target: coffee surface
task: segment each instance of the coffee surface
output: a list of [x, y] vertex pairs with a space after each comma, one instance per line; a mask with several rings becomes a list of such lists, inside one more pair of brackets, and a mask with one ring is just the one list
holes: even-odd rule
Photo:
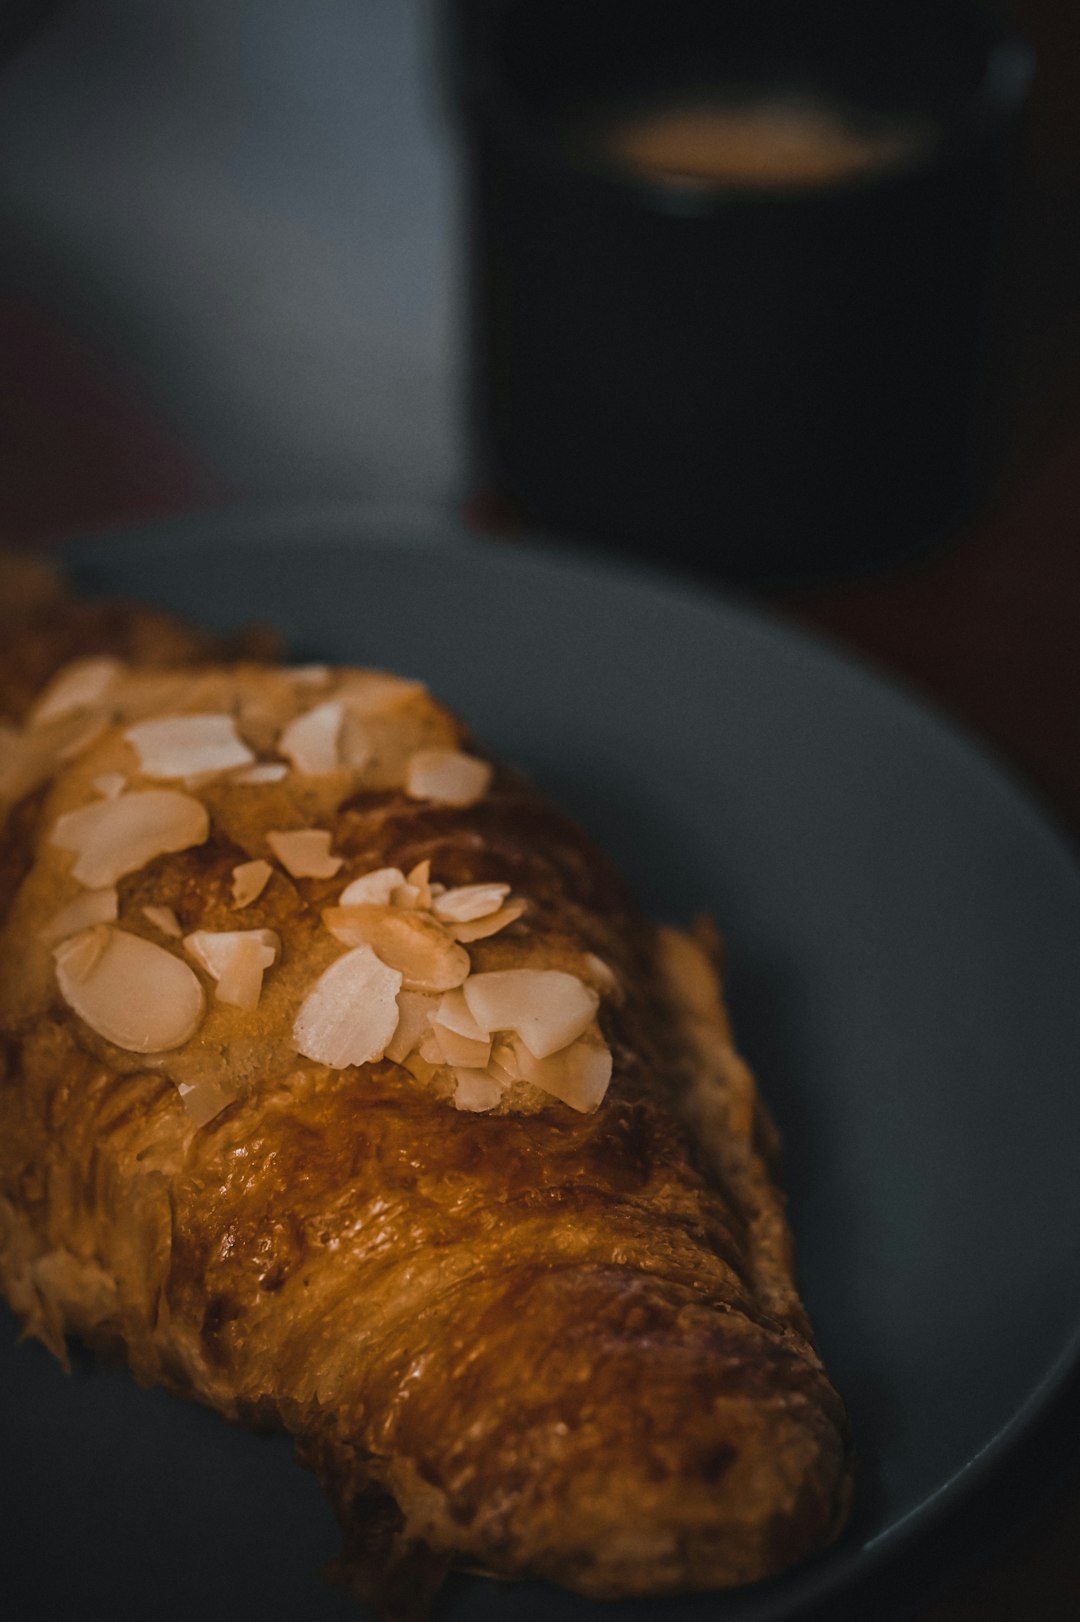
[[681, 185], [787, 186], [824, 184], [901, 163], [928, 140], [929, 131], [919, 122], [865, 124], [851, 120], [826, 103], [800, 98], [772, 98], [750, 103], [711, 101], [654, 107], [606, 122], [597, 138], [603, 153], [623, 168]]

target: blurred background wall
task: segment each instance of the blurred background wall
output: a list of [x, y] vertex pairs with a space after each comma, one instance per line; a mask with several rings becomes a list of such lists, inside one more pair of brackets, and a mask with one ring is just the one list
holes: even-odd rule
[[[370, 496], [458, 503], [468, 491], [460, 418], [455, 150], [437, 69], [438, 0], [56, 0], [41, 6], [42, 23], [0, 69], [0, 529], [10, 537], [75, 528], [216, 500]], [[1013, 0], [1013, 9], [1040, 52], [1033, 125], [1033, 198], [1025, 233], [1024, 415], [1016, 449], [1020, 464], [1080, 417], [1080, 9], [1075, 0]], [[30, 16], [35, 0], [18, 0], [19, 19]]]

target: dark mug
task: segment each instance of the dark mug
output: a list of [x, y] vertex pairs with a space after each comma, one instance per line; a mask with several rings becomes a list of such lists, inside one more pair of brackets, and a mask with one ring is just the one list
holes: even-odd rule
[[984, 493], [998, 453], [988, 378], [1007, 303], [994, 276], [1019, 127], [1033, 66], [1031, 52], [999, 13], [973, 0], [635, 0], [453, 0], [455, 85], [468, 142], [470, 404], [475, 478], [522, 522], [586, 541], [695, 566], [740, 583], [794, 584], [870, 569], [906, 556], [951, 532]]

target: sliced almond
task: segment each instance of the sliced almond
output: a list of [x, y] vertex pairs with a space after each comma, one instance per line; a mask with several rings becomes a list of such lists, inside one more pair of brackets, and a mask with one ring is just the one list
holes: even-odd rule
[[62, 964], [67, 981], [73, 984], [82, 984], [90, 977], [109, 945], [110, 933], [108, 926], [97, 925], [66, 939], [55, 948], [53, 954], [54, 960], [58, 965]]
[[278, 751], [289, 759], [296, 770], [305, 775], [328, 775], [341, 769], [338, 741], [343, 719], [343, 707], [340, 701], [331, 701], [318, 705], [295, 718], [283, 731], [278, 741]]
[[393, 895], [393, 903], [398, 906], [406, 906], [420, 910], [430, 910], [433, 898], [430, 880], [430, 859], [425, 859], [413, 867], [406, 877], [405, 883]]
[[454, 1107], [463, 1111], [477, 1113], [486, 1112], [497, 1107], [503, 1096], [504, 1090], [497, 1080], [482, 1071], [470, 1069], [455, 1070], [455, 1089], [453, 1097]]
[[447, 1061], [442, 1045], [434, 1029], [430, 1027], [425, 1033], [418, 1047], [419, 1056], [427, 1063], [435, 1067], [443, 1067]]
[[182, 934], [182, 928], [174, 910], [168, 906], [148, 905], [142, 908], [143, 914], [152, 925], [171, 938], [180, 938]]
[[[471, 1068], [485, 1068], [489, 1062], [492, 1044], [489, 1037], [474, 1039], [463, 1036], [456, 1031], [440, 1024], [437, 1015], [431, 1024], [431, 1032], [440, 1049], [445, 1062], [450, 1065]], [[421, 1047], [421, 1052], [427, 1057], [425, 1050]]]
[[306, 687], [324, 685], [331, 680], [333, 673], [328, 665], [313, 663], [305, 665], [289, 667], [287, 673], [294, 684]]
[[402, 974], [384, 964], [366, 944], [347, 952], [324, 971], [302, 1005], [293, 1026], [293, 1037], [298, 1053], [337, 1070], [381, 1059], [400, 1019], [396, 998], [402, 984]]
[[143, 774], [157, 778], [196, 778], [251, 765], [256, 758], [239, 737], [232, 715], [215, 713], [177, 716], [148, 720], [128, 728], [123, 735], [136, 749]]
[[215, 1077], [207, 1077], [194, 1082], [181, 1082], [177, 1089], [187, 1112], [196, 1126], [201, 1126], [218, 1115], [234, 1098]]
[[491, 1053], [491, 1043], [490, 1038], [480, 1043], [474, 1043], [440, 1027], [432, 1026], [447, 1064], [453, 1067], [472, 1068], [483, 1070], [487, 1068]]
[[515, 1049], [510, 1043], [495, 1042], [493, 1046], [488, 1066], [489, 1073], [505, 1087], [520, 1079], [520, 1066]]
[[371, 871], [356, 878], [341, 892], [338, 904], [342, 907], [367, 904], [388, 905], [395, 890], [405, 883], [405, 876], [398, 867], [386, 867]]
[[413, 1075], [415, 1079], [425, 1086], [430, 1086], [442, 1070], [444, 1066], [433, 1064], [422, 1058], [418, 1051], [409, 1053], [402, 1062], [403, 1067]]
[[0, 721], [0, 814], [49, 779], [56, 769], [56, 756], [42, 747], [39, 740], [37, 749], [29, 745], [33, 734], [25, 734]]
[[73, 901], [57, 911], [42, 929], [41, 938], [46, 945], [50, 945], [98, 924], [113, 922], [118, 918], [118, 894], [114, 886], [98, 890], [85, 891]]
[[194, 1034], [202, 1017], [204, 1002], [201, 986], [189, 966], [163, 947], [104, 923], [54, 949], [58, 987], [67, 1003], [98, 1035], [129, 1052], [150, 1053], [169, 1051], [182, 1045]]
[[374, 745], [370, 731], [362, 719], [346, 707], [338, 744], [340, 756], [343, 766], [350, 771], [359, 772], [367, 765], [374, 752]]
[[358, 717], [386, 714], [404, 702], [427, 692], [424, 684], [416, 680], [381, 671], [370, 670], [351, 673], [345, 680], [339, 692], [349, 713]]
[[40, 727], [22, 730], [0, 723], [0, 807], [13, 805], [49, 780], [62, 762], [71, 758], [94, 741], [107, 724], [107, 718], [101, 713], [72, 712]]
[[98, 656], [73, 661], [63, 666], [53, 678], [29, 714], [30, 726], [38, 726], [74, 712], [96, 706], [112, 686], [123, 668], [121, 661], [111, 656]]
[[283, 762], [260, 762], [235, 774], [230, 781], [244, 785], [259, 785], [280, 782], [288, 776], [288, 768]]
[[331, 878], [338, 872], [343, 864], [343, 858], [329, 853], [333, 834], [323, 829], [304, 829], [305, 830], [269, 831], [266, 836], [268, 844], [287, 871], [294, 877]]
[[263, 975], [277, 961], [281, 947], [280, 937], [272, 930], [258, 929], [246, 931], [195, 931], [184, 938], [184, 948], [216, 982], [216, 998], [220, 1002], [250, 1010], [257, 1007], [260, 999]]
[[585, 1037], [542, 1059], [535, 1059], [523, 1042], [516, 1047], [522, 1079], [581, 1113], [592, 1113], [599, 1105], [606, 1093], [612, 1075], [612, 1054], [599, 1038]]
[[534, 1058], [541, 1059], [565, 1047], [582, 1034], [594, 1018], [599, 1002], [598, 994], [573, 975], [557, 970], [516, 969], [470, 975], [463, 988], [465, 1002], [478, 1025], [485, 1033], [508, 1030], [516, 1032]]
[[234, 909], [241, 910], [252, 904], [261, 895], [274, 871], [266, 860], [258, 859], [238, 864], [232, 869], [232, 897]]
[[440, 924], [427, 913], [403, 911], [393, 907], [361, 906], [325, 909], [322, 915], [325, 926], [345, 945], [369, 944], [381, 960], [402, 973], [405, 989], [429, 992], [452, 990], [466, 979], [470, 966], [468, 954], [450, 938]]
[[70, 725], [63, 729], [63, 736], [55, 742], [56, 757], [63, 762], [71, 761], [79, 756], [104, 733], [110, 723], [109, 715], [105, 710], [95, 709], [70, 717]]
[[199, 800], [175, 790], [154, 789], [128, 793], [113, 801], [101, 800], [59, 817], [50, 837], [59, 848], [78, 853], [72, 876], [91, 889], [112, 885], [123, 875], [134, 872], [161, 855], [186, 849], [204, 842], [209, 834], [209, 818], [205, 808]]
[[472, 805], [482, 798], [492, 779], [492, 767], [486, 762], [457, 750], [442, 748], [429, 748], [418, 751], [410, 757], [406, 771], [405, 792], [410, 798], [423, 799], [459, 807]]
[[617, 997], [621, 995], [621, 987], [615, 972], [605, 961], [595, 954], [588, 952], [585, 956], [585, 963], [594, 985], [602, 994]]
[[485, 1040], [488, 1034], [480, 1028], [470, 1011], [460, 987], [445, 993], [440, 1000], [434, 1017], [440, 1025], [474, 1042]]
[[400, 1016], [392, 1039], [386, 1048], [385, 1057], [399, 1063], [420, 1046], [439, 1001], [437, 996], [403, 990], [398, 993], [397, 1002]]
[[395, 888], [391, 895], [390, 902], [395, 908], [406, 911], [415, 910], [425, 910], [423, 903], [423, 893], [417, 886], [405, 882]]
[[508, 883], [464, 885], [449, 889], [434, 899], [432, 909], [437, 918], [455, 923], [464, 923], [486, 918], [495, 914], [501, 909], [510, 889]]
[[93, 779], [93, 786], [105, 799], [110, 800], [118, 798], [124, 791], [127, 785], [127, 779], [122, 773], [105, 773]]
[[448, 924], [449, 931], [457, 941], [467, 944], [494, 935], [521, 917], [526, 910], [526, 902], [522, 900], [513, 900], [497, 911], [484, 917], [472, 921]]

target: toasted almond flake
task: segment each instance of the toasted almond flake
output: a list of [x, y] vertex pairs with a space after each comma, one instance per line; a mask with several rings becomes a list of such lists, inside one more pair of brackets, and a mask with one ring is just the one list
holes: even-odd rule
[[612, 1075], [612, 1054], [600, 1040], [586, 1037], [542, 1059], [535, 1058], [522, 1041], [517, 1049], [522, 1079], [581, 1113], [592, 1113], [599, 1105], [606, 1093]]
[[419, 1052], [412, 1052], [402, 1061], [403, 1067], [411, 1073], [422, 1085], [429, 1086], [443, 1067], [431, 1064], [420, 1056]]
[[453, 937], [458, 941], [466, 944], [492, 936], [520, 918], [526, 909], [526, 903], [522, 900], [513, 900], [493, 914], [472, 921], [452, 924], [448, 926]]
[[313, 686], [324, 685], [331, 679], [332, 673], [329, 667], [324, 664], [308, 664], [306, 665], [289, 667], [288, 674], [295, 684], [305, 686]]
[[484, 1041], [489, 1034], [480, 1028], [469, 1009], [461, 989], [457, 988], [445, 993], [440, 1000], [434, 1017], [439, 1024], [447, 1029], [475, 1042]]
[[381, 1059], [400, 1019], [396, 997], [402, 986], [402, 975], [382, 962], [368, 946], [359, 946], [345, 953], [324, 971], [300, 1008], [293, 1027], [293, 1039], [298, 1053], [337, 1070]]
[[418, 1046], [418, 1053], [425, 1062], [439, 1068], [446, 1064], [446, 1057], [441, 1043], [433, 1028], [429, 1028]]
[[480, 1028], [486, 1033], [509, 1030], [516, 1032], [531, 1054], [539, 1060], [567, 1046], [584, 1032], [596, 1013], [600, 997], [576, 976], [557, 970], [515, 969], [470, 975], [463, 987], [465, 1002]]
[[259, 859], [235, 865], [232, 871], [232, 897], [234, 909], [240, 910], [252, 904], [261, 895], [273, 872], [271, 865], [265, 860]]
[[343, 858], [329, 853], [333, 834], [323, 829], [304, 829], [305, 830], [269, 831], [266, 836], [270, 848], [290, 874], [295, 877], [332, 878], [343, 866]]
[[127, 779], [122, 773], [105, 773], [93, 779], [93, 787], [107, 800], [114, 800], [122, 794], [127, 785]]
[[595, 986], [602, 994], [616, 996], [620, 993], [620, 984], [614, 971], [605, 961], [595, 954], [588, 952], [585, 956], [585, 963]]
[[347, 707], [338, 741], [340, 756], [343, 766], [352, 772], [361, 772], [374, 755], [374, 745], [371, 733], [362, 720]]
[[175, 912], [172, 908], [165, 906], [149, 905], [142, 908], [143, 914], [152, 925], [171, 938], [180, 938], [182, 934], [182, 928]]
[[487, 1066], [491, 1055], [491, 1038], [486, 1038], [476, 1041], [467, 1038], [435, 1021], [430, 1029], [441, 1050], [445, 1061], [452, 1066], [483, 1069]]
[[289, 759], [297, 771], [305, 775], [328, 775], [341, 769], [338, 741], [343, 717], [343, 706], [339, 700], [320, 704], [298, 716], [285, 727], [278, 741], [278, 751]]
[[13, 805], [48, 779], [56, 769], [56, 755], [40, 739], [0, 722], [0, 812], [4, 807]]
[[392, 894], [389, 902], [396, 908], [407, 911], [414, 910], [425, 910], [423, 903], [423, 892], [415, 886], [406, 882], [396, 887]]
[[415, 752], [410, 759], [406, 768], [405, 793], [413, 799], [427, 799], [439, 803], [462, 807], [474, 804], [484, 795], [491, 781], [492, 767], [487, 762], [453, 749], [429, 748]]
[[196, 1126], [201, 1126], [217, 1116], [234, 1098], [216, 1078], [207, 1077], [194, 1082], [181, 1082], [177, 1089], [187, 1112]]
[[486, 1112], [498, 1106], [502, 1099], [504, 1090], [497, 1080], [480, 1070], [463, 1069], [455, 1071], [455, 1090], [452, 1103], [458, 1110], [475, 1113]]
[[426, 688], [420, 681], [385, 672], [371, 670], [353, 673], [347, 679], [341, 689], [341, 695], [349, 712], [355, 716], [364, 716], [385, 714], [403, 702], [426, 693]]
[[404, 873], [397, 867], [386, 867], [371, 871], [356, 878], [341, 892], [338, 904], [342, 907], [368, 904], [389, 905], [394, 890], [405, 883]]
[[288, 776], [288, 768], [283, 762], [260, 762], [244, 770], [237, 772], [230, 781], [243, 785], [259, 785], [280, 782]]
[[110, 722], [108, 714], [102, 710], [91, 710], [72, 718], [73, 726], [56, 745], [56, 753], [59, 760], [65, 762], [75, 759], [93, 744], [106, 730]]
[[205, 1004], [200, 984], [188, 965], [161, 946], [115, 927], [103, 923], [82, 935], [74, 937], [54, 949], [57, 983], [66, 1002], [98, 1035], [129, 1052], [144, 1053], [167, 1052], [184, 1044], [197, 1030]]
[[253, 764], [255, 756], [237, 734], [232, 715], [214, 713], [174, 716], [145, 721], [128, 728], [123, 735], [136, 750], [143, 774], [157, 778], [188, 778], [205, 776]]
[[499, 912], [511, 887], [504, 883], [461, 886], [450, 889], [434, 900], [432, 909], [437, 917], [445, 921], [468, 922], [488, 917]]
[[253, 933], [237, 944], [232, 958], [217, 983], [216, 996], [219, 1002], [248, 1010], [256, 1009], [261, 997], [264, 974], [276, 961], [280, 951], [280, 939], [275, 936], [275, 945], [263, 944], [255, 938]]
[[493, 1043], [488, 1071], [495, 1079], [504, 1085], [509, 1085], [520, 1078], [520, 1067], [515, 1049], [510, 1043]]
[[394, 892], [392, 899], [395, 906], [421, 910], [429, 910], [432, 902], [430, 879], [430, 860], [426, 859], [413, 867], [406, 877], [405, 883]]
[[50, 840], [62, 849], [78, 853], [72, 876], [88, 887], [95, 889], [114, 884], [121, 876], [138, 870], [160, 855], [176, 852], [205, 842], [209, 832], [209, 818], [204, 806], [192, 796], [173, 790], [155, 789], [128, 793], [113, 801], [101, 800], [61, 816], [54, 826]]
[[454, 1066], [483, 1068], [488, 1065], [491, 1055], [491, 1038], [478, 1027], [459, 988], [444, 994], [432, 1019], [432, 1031], [447, 1063]]
[[0, 723], [0, 807], [13, 805], [51, 779], [61, 763], [72, 758], [90, 745], [107, 726], [107, 718], [103, 714], [72, 712], [40, 727], [21, 730]]
[[276, 931], [261, 928], [249, 930], [229, 931], [195, 931], [185, 938], [185, 946], [213, 978], [220, 981], [228, 974], [238, 949], [255, 945], [266, 958], [265, 967], [271, 967], [281, 952], [281, 939]]
[[102, 957], [109, 944], [109, 930], [107, 925], [94, 925], [75, 936], [67, 938], [54, 948], [53, 957], [57, 964], [63, 964], [66, 977], [73, 984], [80, 984], [87, 980]]
[[436, 996], [403, 990], [398, 993], [397, 1000], [399, 1015], [398, 1023], [393, 1036], [385, 1051], [385, 1057], [400, 1063], [421, 1044], [439, 1000]]
[[405, 989], [432, 992], [451, 990], [465, 980], [470, 968], [468, 954], [452, 941], [440, 924], [427, 913], [401, 911], [394, 907], [366, 906], [325, 909], [322, 915], [324, 923], [336, 939], [347, 945], [369, 944], [382, 961], [403, 973]]
[[82, 892], [74, 901], [59, 909], [42, 929], [41, 938], [45, 945], [50, 945], [98, 924], [113, 922], [118, 916], [118, 895], [114, 886], [102, 889]]
[[71, 661], [60, 669], [49, 684], [29, 715], [29, 725], [36, 726], [55, 720], [74, 711], [95, 707], [112, 686], [123, 667], [120, 660], [106, 655]]
[[184, 948], [216, 982], [217, 1001], [250, 1010], [258, 1006], [261, 994], [263, 974], [277, 961], [282, 943], [276, 932], [265, 929], [244, 931], [195, 931], [184, 938]]

